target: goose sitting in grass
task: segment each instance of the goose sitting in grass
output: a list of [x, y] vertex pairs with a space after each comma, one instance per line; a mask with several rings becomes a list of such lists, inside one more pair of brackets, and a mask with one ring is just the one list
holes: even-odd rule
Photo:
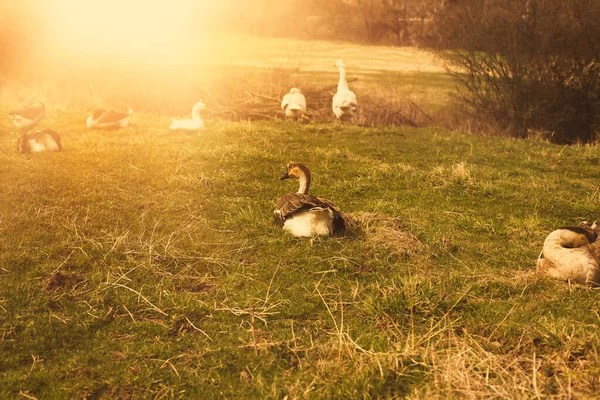
[[91, 129], [104, 129], [108, 130], [113, 129], [118, 129], [130, 125], [129, 119], [133, 112], [130, 108], [127, 112], [122, 112], [111, 110], [106, 110], [101, 108], [94, 110], [93, 114], [88, 117], [86, 123], [87, 127]]
[[591, 225], [585, 222], [577, 226], [560, 228], [550, 233], [545, 240], [542, 251], [537, 261], [537, 271], [541, 273], [557, 279], [566, 280], [576, 283], [585, 284], [600, 285], [600, 241], [598, 237], [600, 230], [600, 225], [597, 221]]
[[170, 126], [170, 130], [178, 130], [197, 131], [201, 130], [205, 126], [200, 116], [200, 112], [205, 109], [205, 104], [201, 101], [193, 105], [192, 112], [192, 119], [182, 119], [180, 120], [176, 119], [172, 119], [172, 123]]
[[32, 131], [21, 136], [17, 142], [17, 149], [20, 153], [27, 154], [36, 152], [53, 151], [55, 152], [62, 151], [62, 145], [60, 136], [55, 131], [48, 129], [38, 130]]
[[339, 120], [346, 121], [350, 120], [356, 114], [358, 107], [357, 99], [355, 93], [349, 90], [345, 75], [345, 65], [342, 60], [338, 60], [335, 66], [339, 68], [340, 79], [339, 79], [337, 91], [332, 100], [332, 108], [335, 115]]
[[29, 130], [37, 125], [44, 116], [46, 111], [45, 103], [39, 102], [35, 102], [29, 106], [18, 110], [13, 111], [9, 113], [9, 117], [17, 128], [25, 131]]
[[282, 101], [281, 106], [285, 113], [286, 117], [291, 118], [297, 120], [301, 118], [305, 114], [306, 110], [306, 101], [305, 97], [300, 89], [296, 88], [292, 88], [289, 93], [284, 96]]
[[293, 235], [299, 237], [307, 237], [319, 235], [330, 235], [345, 231], [345, 222], [340, 211], [331, 201], [319, 198], [308, 194], [311, 180], [308, 168], [303, 163], [288, 163], [286, 172], [280, 179], [294, 178], [299, 180], [299, 188], [297, 192], [283, 195], [278, 200], [274, 212], [274, 216], [277, 223]]

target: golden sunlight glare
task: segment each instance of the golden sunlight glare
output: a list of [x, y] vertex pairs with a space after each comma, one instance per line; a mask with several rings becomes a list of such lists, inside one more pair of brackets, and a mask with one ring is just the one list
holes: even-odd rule
[[44, 12], [48, 25], [48, 38], [58, 50], [67, 51], [67, 53], [93, 56], [101, 54], [130, 58], [151, 58], [174, 57], [186, 48], [186, 44], [200, 34], [194, 28], [202, 26], [200, 7], [202, 2], [195, 0], [148, 1], [144, 0], [104, 0], [100, 2], [84, 0], [55, 0], [42, 3], [46, 6]]

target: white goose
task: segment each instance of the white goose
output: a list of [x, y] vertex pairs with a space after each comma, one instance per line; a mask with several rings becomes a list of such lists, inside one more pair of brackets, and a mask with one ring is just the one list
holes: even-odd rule
[[358, 107], [357, 99], [355, 93], [349, 90], [345, 75], [346, 75], [344, 62], [342, 60], [338, 60], [335, 66], [339, 68], [339, 72], [340, 76], [337, 91], [332, 100], [332, 108], [334, 113], [337, 118], [343, 121], [350, 120], [356, 114]]
[[134, 111], [130, 109], [126, 112], [121, 112], [113, 110], [106, 110], [101, 108], [96, 110], [87, 118], [86, 123], [87, 127], [91, 129], [106, 129], [104, 130], [117, 129], [131, 125], [129, 119]]
[[28, 130], [36, 126], [40, 121], [44, 117], [46, 110], [45, 104], [41, 102], [35, 102], [29, 106], [18, 110], [15, 110], [9, 113], [9, 117], [17, 128], [21, 130]]
[[305, 114], [306, 110], [306, 101], [305, 97], [300, 89], [296, 88], [292, 88], [289, 93], [284, 96], [282, 101], [281, 106], [285, 113], [286, 117], [291, 118], [297, 120], [301, 118]]
[[36, 152], [53, 151], [55, 152], [62, 151], [62, 145], [60, 136], [56, 132], [49, 129], [40, 130], [32, 131], [21, 136], [17, 142], [17, 149], [20, 153], [27, 154]]
[[193, 105], [192, 112], [192, 119], [183, 119], [179, 120], [173, 118], [170, 127], [171, 130], [180, 130], [197, 131], [201, 130], [205, 126], [200, 116], [200, 112], [205, 109], [205, 104], [201, 101]]
[[310, 173], [307, 167], [301, 163], [288, 163], [286, 172], [280, 179], [294, 178], [299, 180], [299, 190], [295, 193], [289, 193], [282, 196], [278, 199], [274, 213], [275, 221], [286, 230], [296, 237], [307, 237], [319, 235], [329, 235], [338, 233], [345, 230], [345, 222], [339, 209], [331, 201], [319, 198], [308, 194], [310, 183]]
[[538, 272], [557, 279], [568, 280], [576, 283], [600, 285], [600, 241], [597, 237], [600, 233], [600, 225], [597, 221], [592, 225], [586, 222], [577, 226], [560, 228], [550, 233], [546, 238], [536, 266]]

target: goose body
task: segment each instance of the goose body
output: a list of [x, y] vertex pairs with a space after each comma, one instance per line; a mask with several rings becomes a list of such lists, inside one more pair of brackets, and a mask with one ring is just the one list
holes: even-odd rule
[[198, 102], [193, 106], [191, 119], [172, 119], [172, 122], [170, 126], [170, 130], [181, 130], [196, 131], [200, 130], [204, 127], [204, 123], [200, 116], [200, 112], [205, 109], [205, 104], [202, 102]]
[[539, 273], [558, 279], [567, 280], [575, 283], [600, 285], [600, 241], [598, 237], [600, 227], [596, 221], [593, 225], [583, 223], [577, 226], [560, 228], [550, 233], [546, 238], [536, 266]]
[[310, 186], [310, 173], [307, 167], [300, 163], [288, 163], [286, 173], [281, 179], [295, 178], [299, 180], [299, 187], [298, 192], [285, 194], [278, 199], [274, 212], [275, 221], [285, 230], [298, 237], [308, 237], [320, 235], [330, 235], [345, 231], [345, 222], [339, 208], [331, 201], [307, 194]]
[[87, 118], [86, 123], [87, 127], [91, 129], [118, 129], [130, 125], [129, 119], [133, 112], [130, 108], [127, 112], [121, 112], [113, 110], [100, 109], [95, 109], [92, 115]]
[[15, 110], [9, 113], [9, 117], [17, 128], [21, 130], [28, 130], [36, 126], [40, 121], [44, 117], [46, 110], [44, 103], [40, 102], [35, 102], [29, 106], [18, 110]]
[[26, 154], [38, 152], [51, 151], [57, 152], [62, 150], [62, 144], [60, 136], [56, 132], [49, 129], [42, 130], [38, 130], [27, 133], [21, 136], [17, 142], [17, 150], [21, 153]]
[[298, 120], [300, 118], [305, 114], [306, 110], [306, 101], [305, 97], [300, 89], [296, 88], [292, 88], [289, 93], [284, 96], [282, 101], [281, 106], [285, 113], [286, 117]]
[[357, 99], [355, 93], [349, 90], [345, 75], [345, 63], [341, 60], [337, 60], [336, 66], [339, 70], [340, 76], [337, 91], [332, 100], [332, 108], [335, 115], [339, 120], [346, 121], [351, 120], [353, 116], [357, 113], [358, 107]]

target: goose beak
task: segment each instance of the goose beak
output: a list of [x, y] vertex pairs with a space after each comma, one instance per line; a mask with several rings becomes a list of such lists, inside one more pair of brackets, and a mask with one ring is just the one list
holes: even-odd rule
[[281, 175], [280, 180], [282, 180], [290, 178], [287, 172], [282, 176]]

